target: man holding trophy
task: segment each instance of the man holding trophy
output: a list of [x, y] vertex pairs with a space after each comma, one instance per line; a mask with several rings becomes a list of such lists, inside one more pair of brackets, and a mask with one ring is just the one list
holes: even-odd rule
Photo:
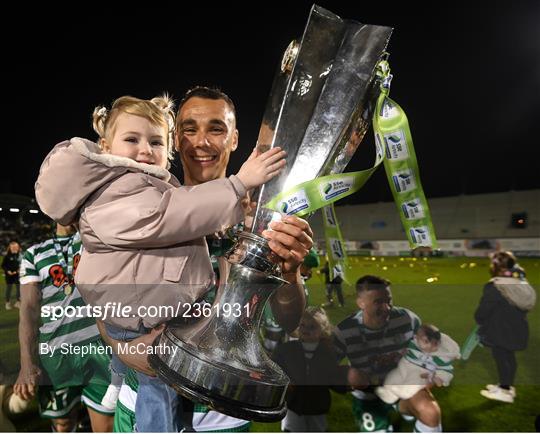
[[[257, 330], [264, 305], [276, 290], [278, 295], [289, 278], [276, 263], [275, 253], [266, 239], [269, 230], [286, 215], [305, 215], [359, 189], [383, 160], [397, 203], [407, 201], [415, 206], [401, 216], [410, 242], [414, 247], [435, 245], [433, 230], [421, 186], [406, 117], [401, 115], [399, 106], [387, 97], [390, 80], [388, 64], [383, 58], [392, 29], [344, 20], [324, 9], [314, 5], [300, 43], [294, 40], [285, 53], [274, 82], [259, 134], [257, 148], [261, 152], [278, 145], [288, 153], [287, 168], [258, 190], [254, 221], [238, 234], [238, 240], [227, 256], [230, 266], [228, 281], [217, 290], [216, 303], [238, 303], [252, 308], [241, 319], [219, 316], [219, 311], [193, 325], [169, 325], [155, 342], [169, 351], [150, 356], [150, 364], [160, 377], [182, 394], [231, 416], [260, 421], [280, 420], [285, 413], [284, 397], [289, 380], [280, 368], [268, 359], [261, 347]], [[377, 147], [375, 165], [369, 170], [341, 175], [363, 138], [375, 113], [374, 123]], [[428, 398], [410, 402], [409, 413], [421, 418], [425, 411], [433, 409], [434, 419], [424, 424], [430, 432], [440, 430], [440, 411], [435, 401]]]

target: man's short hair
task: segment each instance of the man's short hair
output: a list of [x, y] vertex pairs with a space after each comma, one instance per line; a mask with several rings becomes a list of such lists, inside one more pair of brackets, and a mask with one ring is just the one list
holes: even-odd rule
[[366, 275], [359, 278], [356, 283], [356, 291], [358, 296], [365, 291], [374, 290], [379, 290], [388, 289], [390, 286], [390, 281], [378, 276], [370, 275]]
[[236, 118], [236, 113], [235, 106], [231, 98], [220, 89], [216, 87], [196, 86], [187, 91], [182, 98], [178, 106], [178, 115], [184, 104], [190, 99], [196, 97], [215, 100], [223, 100], [226, 102]]

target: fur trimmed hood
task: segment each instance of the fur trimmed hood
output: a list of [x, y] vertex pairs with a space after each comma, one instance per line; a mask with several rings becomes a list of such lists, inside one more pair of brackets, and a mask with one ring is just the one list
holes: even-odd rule
[[179, 185], [178, 181], [167, 170], [157, 166], [137, 162], [128, 158], [102, 153], [98, 145], [86, 139], [76, 137], [57, 144], [47, 156], [41, 166], [38, 178], [35, 185], [36, 198], [42, 211], [54, 220], [63, 225], [69, 225], [77, 222], [79, 209], [93, 193], [113, 180], [128, 172], [144, 173], [175, 185]]
[[536, 294], [535, 290], [527, 281], [512, 277], [495, 277], [490, 280], [505, 299], [511, 304], [524, 311], [528, 312], [534, 308], [536, 301]]

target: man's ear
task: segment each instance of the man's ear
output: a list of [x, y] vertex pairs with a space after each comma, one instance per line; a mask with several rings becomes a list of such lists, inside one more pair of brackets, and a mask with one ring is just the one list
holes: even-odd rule
[[177, 152], [180, 152], [180, 143], [179, 134], [177, 130], [174, 135], [174, 147]]
[[365, 306], [365, 304], [363, 298], [361, 296], [357, 296], [356, 301], [357, 306], [361, 309], [363, 310]]
[[231, 148], [231, 152], [235, 151], [237, 149], [238, 145], [239, 137], [239, 132], [236, 128], [233, 134], [233, 139]]

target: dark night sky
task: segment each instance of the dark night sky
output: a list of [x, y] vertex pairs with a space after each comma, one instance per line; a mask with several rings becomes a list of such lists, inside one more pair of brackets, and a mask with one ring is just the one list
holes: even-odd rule
[[[207, 2], [176, 3], [172, 6], [125, 6], [122, 10], [96, 9], [96, 2], [56, 11], [51, 4], [37, 9], [21, 3], [23, 10], [4, 15], [3, 42], [4, 136], [0, 175], [0, 193], [13, 193], [33, 196], [33, 187], [41, 161], [54, 144], [74, 135], [96, 139], [90, 124], [93, 107], [127, 94], [149, 99], [167, 89], [178, 99], [188, 88], [196, 84], [217, 85], [232, 97], [237, 106], [241, 147], [231, 158], [230, 173], [236, 171], [255, 143], [263, 111], [277, 65], [290, 40], [301, 35], [311, 6], [309, 1], [267, 2], [229, 2], [214, 5]], [[432, 2], [427, 6], [415, 6], [416, 2], [398, 2], [400, 6], [384, 7], [389, 2], [345, 1], [319, 1], [320, 5], [345, 18], [395, 27], [389, 47], [391, 68], [394, 74], [391, 96], [404, 108], [409, 118], [426, 195], [432, 197], [535, 188], [540, 188], [540, 132], [540, 1], [508, 2], [502, 7], [491, 2], [478, 3]], [[361, 203], [392, 199], [382, 167], [362, 190], [342, 203]], [[372, 160], [372, 135], [371, 130], [347, 170], [367, 168]], [[181, 175], [177, 162], [172, 172]]]

